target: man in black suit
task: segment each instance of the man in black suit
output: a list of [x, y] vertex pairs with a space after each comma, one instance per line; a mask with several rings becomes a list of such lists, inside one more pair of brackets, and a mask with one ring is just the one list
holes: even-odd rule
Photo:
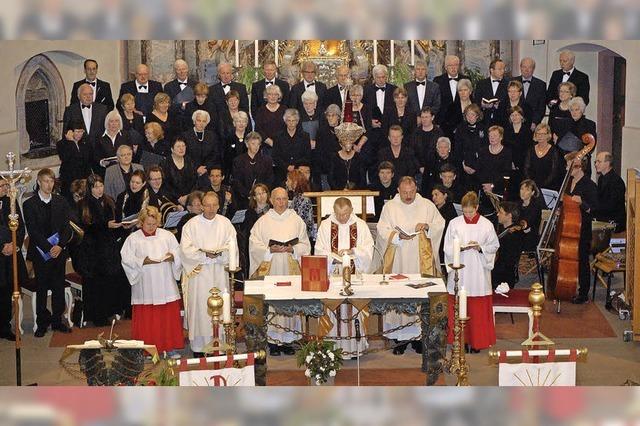
[[[508, 81], [504, 78], [505, 68], [505, 62], [498, 58], [491, 61], [489, 69], [490, 74], [488, 78], [483, 79], [478, 82], [474, 92], [474, 102], [481, 106], [484, 116], [484, 123], [488, 126], [498, 124], [499, 115], [497, 110], [501, 104], [508, 102], [508, 94], [507, 89]], [[482, 99], [489, 100], [497, 99], [497, 101], [491, 102], [486, 102]]]
[[84, 124], [84, 132], [90, 145], [94, 146], [97, 139], [101, 137], [105, 130], [105, 120], [107, 113], [107, 109], [103, 104], [93, 102], [93, 88], [88, 83], [80, 84], [77, 92], [78, 102], [66, 107], [63, 117], [63, 133], [68, 140], [73, 140], [73, 131], [71, 123], [78, 120]]
[[595, 162], [595, 168], [598, 175], [597, 182], [598, 206], [592, 213], [596, 220], [607, 222], [615, 222], [616, 225], [615, 232], [622, 232], [626, 230], [625, 184], [621, 177], [616, 173], [612, 166], [613, 156], [608, 152], [604, 151], [597, 154]]
[[93, 101], [102, 104], [110, 111], [114, 108], [114, 102], [112, 96], [111, 88], [109, 83], [97, 78], [98, 64], [94, 59], [86, 59], [84, 63], [85, 79], [77, 81], [73, 84], [70, 97], [70, 104], [79, 102], [77, 96], [79, 86], [84, 83], [91, 85], [94, 90]]
[[[34, 337], [44, 337], [50, 324], [53, 330], [67, 333], [72, 331], [63, 321], [63, 314], [65, 307], [64, 289], [65, 285], [65, 269], [67, 254], [65, 247], [72, 234], [71, 228], [69, 224], [70, 216], [70, 210], [67, 201], [59, 195], [52, 193], [55, 181], [55, 175], [51, 169], [45, 168], [37, 173], [38, 190], [35, 195], [24, 202], [23, 209], [25, 217], [25, 223], [30, 237], [27, 252], [27, 258], [33, 262], [36, 285], [36, 301], [37, 329]], [[50, 289], [52, 293], [52, 313], [47, 310], [47, 293]]]
[[316, 64], [311, 61], [306, 61], [302, 63], [301, 68], [302, 80], [294, 85], [291, 89], [289, 96], [288, 107], [297, 109], [301, 114], [305, 113], [301, 97], [306, 90], [314, 91], [318, 97], [317, 109], [318, 107], [321, 111], [325, 104], [325, 100], [327, 89], [326, 85], [323, 83], [315, 80], [316, 74]]
[[523, 94], [524, 102], [530, 107], [532, 112], [531, 123], [530, 123], [532, 132], [537, 125], [541, 123], [546, 111], [546, 83], [533, 75], [535, 70], [536, 63], [531, 57], [525, 57], [520, 62], [520, 67], [521, 75], [514, 78], [523, 84]]
[[246, 88], [243, 84], [233, 81], [233, 66], [228, 63], [221, 63], [218, 67], [218, 72], [219, 82], [209, 87], [209, 96], [208, 100], [214, 104], [217, 111], [222, 111], [227, 109], [226, 96], [231, 90], [238, 92], [240, 99], [239, 109], [249, 114], [249, 103]]
[[425, 107], [429, 107], [432, 115], [436, 116], [440, 110], [441, 104], [441, 97], [440, 88], [437, 84], [427, 80], [427, 63], [423, 60], [416, 60], [414, 70], [415, 80], [405, 83], [404, 86], [408, 93], [408, 104], [417, 114]]
[[546, 98], [547, 104], [554, 101], [558, 102], [558, 88], [559, 84], [568, 81], [573, 83], [576, 87], [576, 96], [582, 97], [587, 106], [589, 102], [590, 83], [588, 75], [578, 70], [574, 67], [575, 59], [575, 54], [567, 50], [560, 52], [559, 59], [561, 69], [557, 70], [553, 72], [548, 85]]
[[187, 105], [195, 99], [195, 95], [194, 91], [197, 81], [189, 77], [189, 68], [187, 62], [182, 59], [177, 59], [174, 63], [174, 70], [176, 78], [170, 81], [165, 84], [163, 90], [171, 98], [171, 111], [180, 124], [187, 122], [191, 122], [191, 115], [188, 116]]
[[441, 98], [440, 110], [436, 117], [436, 123], [440, 124], [444, 121], [444, 117], [449, 106], [457, 97], [457, 82], [462, 79], [467, 79], [467, 76], [460, 74], [460, 59], [454, 55], [447, 55], [445, 58], [445, 68], [446, 72], [434, 78], [433, 82], [439, 85]]
[[[118, 99], [121, 99], [122, 95], [126, 93], [132, 94], [135, 98], [136, 112], [145, 117], [151, 114], [153, 109], [155, 94], [162, 92], [162, 86], [160, 82], [149, 79], [150, 72], [148, 66], [144, 64], [139, 64], [136, 68], [134, 80], [122, 83]], [[118, 108], [121, 109], [121, 107], [118, 102]]]
[[264, 92], [267, 87], [273, 84], [277, 85], [280, 89], [282, 93], [282, 103], [286, 105], [289, 95], [290, 88], [288, 82], [276, 77], [277, 67], [274, 60], [268, 60], [264, 62], [263, 67], [264, 79], [257, 81], [252, 84], [251, 95], [251, 114], [253, 118], [260, 107], [266, 103]]
[[345, 101], [346, 89], [347, 83], [349, 79], [350, 75], [350, 70], [348, 66], [344, 65], [341, 65], [336, 68], [336, 76], [337, 84], [327, 90], [324, 107], [320, 109], [324, 112], [329, 105], [334, 104], [338, 106], [342, 109]]

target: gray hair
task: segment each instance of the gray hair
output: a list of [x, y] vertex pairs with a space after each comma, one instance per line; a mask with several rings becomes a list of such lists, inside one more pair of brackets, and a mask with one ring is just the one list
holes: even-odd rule
[[355, 84], [349, 88], [349, 92], [351, 93], [355, 93], [361, 95], [363, 95], [363, 86], [359, 84]]
[[289, 118], [294, 118], [298, 120], [300, 120], [300, 115], [298, 110], [294, 108], [287, 108], [284, 113], [283, 118], [285, 121]]
[[303, 102], [308, 101], [312, 101], [317, 102], [318, 100], [318, 95], [313, 91], [309, 90], [305, 90], [305, 91], [301, 96], [302, 103]]
[[415, 68], [415, 67], [422, 66], [426, 68], [427, 68], [427, 62], [425, 60], [421, 59], [416, 59], [414, 63], [414, 70]]
[[174, 63], [174, 70], [179, 65], [186, 65], [188, 68], [188, 64], [185, 60], [181, 59], [176, 59]]
[[107, 129], [108, 127], [108, 122], [113, 119], [117, 119], [119, 123], [119, 127], [118, 131], [121, 131], [123, 128], [123, 123], [122, 118], [118, 111], [116, 109], [112, 110], [106, 115], [104, 123], [104, 128]]
[[211, 118], [209, 112], [208, 112], [204, 110], [197, 110], [192, 113], [192, 121], [195, 125], [195, 122], [198, 116], [201, 115], [205, 117], [207, 126], [210, 122]]
[[245, 138], [245, 144], [252, 140], [258, 140], [261, 144], [262, 140], [262, 137], [259, 132], [253, 131], [249, 133], [248, 133], [246, 137]]
[[459, 63], [460, 63], [460, 59], [458, 56], [454, 55], [446, 55], [444, 61], [446, 67], [447, 62], [454, 60]]
[[233, 115], [233, 120], [234, 124], [239, 120], [244, 120], [248, 125], [249, 121], [249, 118], [246, 112], [241, 110], [240, 110]]
[[521, 65], [522, 65], [527, 61], [531, 62], [533, 66], [533, 67], [535, 71], [536, 64], [535, 60], [533, 58], [529, 57], [525, 57], [521, 59], [520, 64]]
[[372, 74], [374, 77], [378, 74], [384, 74], [386, 77], [388, 74], [388, 70], [386, 66], [382, 64], [377, 64], [379, 65], [375, 65], [372, 70]]
[[563, 50], [559, 52], [559, 56], [568, 56], [573, 64], [574, 62], [575, 64], [575, 54], [573, 51], [569, 50]]
[[469, 89], [471, 91], [473, 91], [473, 89], [471, 81], [468, 79], [461, 79], [460, 81], [459, 79], [457, 86], [457, 90], [460, 90], [461, 87], [465, 87]]
[[339, 116], [341, 115], [341, 109], [338, 105], [334, 104], [331, 104], [326, 108], [325, 115], [331, 114], [335, 114]]
[[451, 149], [451, 142], [449, 138], [443, 136], [438, 138], [436, 143], [436, 147], [442, 143], [443, 144], [447, 145], [448, 148]]
[[264, 95], [266, 98], [266, 95], [272, 92], [277, 93], [279, 97], [279, 100], [282, 100], [282, 96], [283, 97], [281, 88], [277, 85], [276, 84], [272, 84], [265, 88]]
[[568, 102], [568, 106], [570, 110], [575, 106], [578, 106], [582, 113], [583, 114], [584, 114], [586, 107], [586, 105], [582, 97], [577, 96], [573, 98]]
[[90, 88], [93, 93], [93, 87], [88, 83], [82, 83], [77, 89], [76, 94], [79, 100], [80, 96], [80, 94], [83, 88], [86, 87]]

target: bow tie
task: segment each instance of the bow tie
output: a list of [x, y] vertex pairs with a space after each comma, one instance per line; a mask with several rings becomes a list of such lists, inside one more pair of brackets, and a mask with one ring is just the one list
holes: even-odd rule
[[84, 108], [90, 109], [91, 107], [91, 105], [86, 105], [82, 104], [81, 106], [84, 110]]
[[182, 88], [182, 86], [186, 86], [187, 84], [187, 82], [179, 82], [179, 84]]
[[138, 89], [147, 89], [147, 86], [145, 85], [140, 85], [139, 84]]
[[274, 84], [276, 84], [272, 81], [266, 81], [265, 85], [268, 86]]
[[387, 87], [380, 87], [376, 86], [376, 90], [379, 91], [380, 91], [384, 92], [386, 88]]
[[571, 72], [563, 72], [564, 75], [570, 76], [571, 74]]
[[231, 84], [222, 84], [222, 88], [224, 89], [231, 86], [229, 85]]
[[499, 83], [502, 81], [500, 80], [491, 80], [493, 84], [494, 83]]
[[426, 86], [426, 81], [416, 81], [417, 85], [422, 85]]
[[449, 81], [459, 81], [459, 77], [449, 77]]
[[530, 84], [531, 82], [531, 80], [523, 80], [523, 84], [528, 83]]
[[86, 81], [86, 83], [90, 85], [95, 87], [96, 83], [95, 81], [93, 82]]
[[306, 88], [308, 88], [312, 86], [315, 86], [315, 82], [310, 82], [312, 83], [307, 83], [306, 86]]
[[343, 90], [345, 90], [345, 87], [339, 86], [338, 84], [338, 88], [341, 93]]

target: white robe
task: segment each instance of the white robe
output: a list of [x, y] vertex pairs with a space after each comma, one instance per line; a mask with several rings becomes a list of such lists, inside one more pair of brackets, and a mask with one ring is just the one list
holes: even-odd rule
[[[355, 222], [357, 227], [357, 237], [354, 249], [354, 263], [357, 272], [368, 272], [371, 263], [374, 247], [374, 242], [369, 227], [363, 220], [352, 214], [346, 224], [341, 224], [335, 219], [335, 214], [331, 214], [330, 217], [321, 222], [318, 232], [315, 248], [315, 254], [328, 256], [328, 265], [329, 273], [333, 272], [331, 253], [331, 222], [336, 223], [338, 227], [338, 250], [350, 249], [350, 226]], [[334, 345], [348, 352], [363, 352], [368, 346], [366, 338], [362, 338], [359, 345], [354, 340], [336, 340]], [[355, 337], [355, 330], [352, 323], [341, 322], [340, 327], [341, 336], [350, 336]], [[338, 321], [333, 311], [331, 314], [334, 325], [329, 335], [335, 337], [338, 333]], [[348, 304], [344, 303], [340, 306], [341, 318], [345, 319], [350, 317]], [[364, 325], [365, 317], [361, 312], [358, 316], [363, 336], [365, 330]], [[355, 308], [351, 308], [352, 314], [356, 312]], [[339, 271], [343, 267], [339, 263]]]
[[235, 229], [227, 217], [217, 214], [213, 219], [208, 220], [201, 214], [188, 221], [183, 228], [180, 244], [185, 274], [192, 274], [195, 268], [201, 266], [201, 271], [187, 279], [183, 279], [183, 291], [185, 295], [185, 317], [189, 334], [190, 345], [193, 351], [200, 352], [213, 340], [213, 330], [210, 316], [207, 311], [207, 300], [210, 295], [211, 288], [216, 287], [222, 292], [229, 291], [229, 278], [225, 268], [229, 262], [229, 250], [224, 251], [222, 255], [212, 259], [207, 257], [201, 249], [212, 250], [234, 246], [236, 255], [236, 265], [238, 255], [236, 233]]
[[[249, 240], [250, 269], [249, 276], [255, 272], [263, 261], [271, 261], [270, 275], [289, 275], [289, 253], [271, 253], [268, 244], [271, 239], [283, 242], [298, 238], [298, 243], [293, 248], [292, 255], [299, 263], [301, 256], [310, 254], [310, 243], [307, 235], [305, 222], [290, 208], [279, 214], [272, 209], [257, 220], [252, 229]], [[300, 336], [295, 333], [281, 330], [268, 325], [267, 335], [269, 339], [288, 343], [298, 340]], [[301, 332], [303, 327], [300, 316], [289, 317], [282, 315], [276, 315], [272, 321], [277, 324]]]
[[[174, 235], [170, 232], [158, 227], [154, 236], [145, 236], [140, 229], [129, 235], [125, 241], [121, 250], [121, 264], [132, 287], [131, 296], [131, 305], [162, 305], [181, 299], [176, 282], [180, 277], [182, 266], [179, 245]], [[161, 260], [167, 253], [171, 253], [175, 261], [143, 265], [144, 259], [148, 257], [153, 260]]]
[[[417, 194], [412, 204], [405, 204], [398, 193], [394, 198], [386, 203], [383, 207], [377, 227], [378, 234], [376, 244], [380, 253], [384, 253], [390, 236], [396, 226], [398, 226], [407, 232], [414, 232], [417, 223], [425, 223], [429, 225], [425, 235], [431, 240], [432, 252], [436, 265], [440, 265], [439, 254], [439, 247], [445, 223], [436, 206], [429, 200]], [[392, 242], [396, 247], [395, 255], [391, 273], [420, 273], [419, 252], [419, 246], [418, 235], [410, 240], [401, 240], [397, 233]], [[415, 320], [415, 316], [389, 312], [384, 315], [384, 330], [391, 329]], [[419, 323], [386, 335], [388, 339], [407, 340], [420, 336], [421, 328]]]
[[[453, 238], [457, 236], [462, 246], [474, 241], [478, 242], [482, 250], [482, 254], [474, 249], [461, 251], [460, 258], [460, 263], [466, 266], [459, 270], [459, 288], [464, 286], [470, 297], [488, 296], [492, 294], [491, 275], [497, 251], [499, 247], [499, 241], [492, 223], [481, 215], [477, 224], [466, 224], [463, 215], [451, 220], [445, 236], [444, 249], [446, 264], [453, 263]], [[448, 278], [447, 289], [450, 294], [454, 294], [454, 273], [449, 273]]]

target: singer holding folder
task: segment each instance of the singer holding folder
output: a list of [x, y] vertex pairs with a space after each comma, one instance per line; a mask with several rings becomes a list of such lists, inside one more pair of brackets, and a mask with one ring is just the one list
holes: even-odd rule
[[[27, 259], [33, 261], [36, 285], [36, 308], [37, 322], [36, 337], [44, 337], [49, 326], [54, 330], [70, 334], [71, 330], [62, 320], [65, 304], [64, 296], [65, 276], [65, 267], [68, 254], [65, 246], [73, 233], [69, 224], [70, 219], [68, 202], [59, 195], [52, 193], [55, 181], [55, 174], [51, 169], [45, 168], [39, 171], [37, 175], [38, 190], [35, 195], [25, 201], [23, 207], [25, 222], [29, 236], [29, 243], [27, 253]], [[47, 291], [52, 290], [52, 313], [47, 310]]]

